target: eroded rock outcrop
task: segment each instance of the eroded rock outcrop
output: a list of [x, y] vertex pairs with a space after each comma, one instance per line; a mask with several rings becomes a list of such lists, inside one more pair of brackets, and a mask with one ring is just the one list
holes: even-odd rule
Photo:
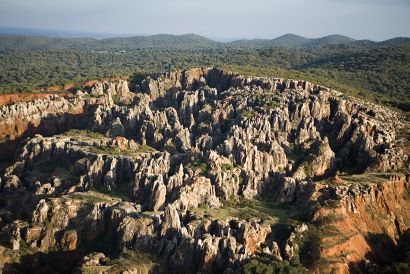
[[37, 99], [33, 101], [23, 102], [5, 106], [0, 106], [0, 141], [13, 140], [21, 136], [29, 136], [36, 133], [46, 132], [50, 135], [58, 133], [71, 128], [76, 124], [81, 125], [78, 122], [84, 111], [85, 102], [76, 98], [66, 98], [55, 95], [51, 95], [43, 99]]
[[[339, 92], [303, 81], [241, 76], [216, 69], [193, 69], [149, 76], [130, 92], [127, 81], [95, 82], [89, 90], [79, 91], [72, 98], [66, 99], [54, 96], [32, 102], [0, 107], [3, 126], [0, 130], [0, 136], [11, 139], [25, 131], [9, 126], [20, 119], [44, 122], [56, 118], [61, 124], [47, 134], [32, 136], [23, 146], [16, 160], [1, 175], [0, 239], [6, 249], [18, 253], [22, 245], [45, 252], [53, 250], [76, 253], [85, 259], [76, 262], [77, 268], [92, 267], [102, 269], [120, 251], [146, 252], [163, 259], [162, 264], [173, 273], [236, 273], [252, 260], [265, 259], [278, 263], [284, 260], [294, 263], [301, 254], [305, 240], [324, 216], [342, 215], [345, 225], [337, 225], [339, 233], [347, 235], [346, 246], [334, 249], [327, 247], [329, 239], [321, 239], [323, 257], [340, 256], [329, 268], [350, 270], [342, 265], [357, 263], [373, 250], [365, 234], [387, 231], [388, 237], [396, 240], [408, 229], [407, 216], [408, 202], [403, 198], [409, 190], [409, 177], [397, 171], [407, 171], [409, 163], [397, 130], [405, 123], [397, 113], [387, 108], [348, 97]], [[351, 250], [354, 241], [361, 243], [364, 248], [349, 257], [339, 253]], [[387, 217], [379, 224], [372, 220], [371, 212], [382, 212]], [[294, 206], [303, 218], [290, 217]], [[15, 208], [17, 200], [22, 206]], [[301, 219], [310, 223], [308, 227]], [[374, 258], [383, 257], [375, 253]]]

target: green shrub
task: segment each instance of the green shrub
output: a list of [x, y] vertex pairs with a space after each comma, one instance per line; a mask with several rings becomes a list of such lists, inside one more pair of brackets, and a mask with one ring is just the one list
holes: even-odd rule
[[339, 216], [333, 213], [329, 213], [329, 214], [319, 218], [315, 220], [314, 224], [318, 227], [321, 227], [329, 225], [339, 220], [340, 220], [341, 216]]
[[188, 164], [187, 167], [194, 170], [199, 169], [204, 173], [208, 172], [210, 170], [210, 166], [206, 163], [199, 160], [197, 160]]
[[313, 161], [307, 161], [303, 163], [303, 165], [304, 171], [307, 177], [312, 177], [314, 176], [313, 165]]
[[245, 119], [249, 119], [252, 118], [256, 116], [256, 112], [253, 110], [249, 110], [242, 112], [242, 117], [247, 118]]
[[321, 254], [320, 248], [321, 242], [321, 236], [319, 231], [315, 229], [309, 229], [302, 240], [302, 242], [299, 254], [300, 254], [300, 260], [305, 267], [312, 268], [316, 267], [319, 261]]
[[[110, 43], [102, 45], [97, 41], [75, 41], [63, 39], [57, 43], [48, 43], [47, 38], [33, 40], [31, 36], [18, 41], [11, 37], [3, 37], [1, 45], [0, 66], [2, 80], [0, 84], [0, 93], [31, 92], [44, 92], [48, 86], [62, 86], [67, 83], [81, 86], [84, 81], [128, 75], [132, 87], [139, 85], [147, 74], [184, 68], [207, 66], [214, 66], [246, 75], [269, 76], [296, 79], [303, 79], [353, 95], [359, 95], [368, 99], [409, 111], [410, 102], [408, 97], [410, 68], [408, 60], [410, 52], [408, 43], [401, 45], [380, 45], [347, 47], [338, 45], [330, 45], [325, 47], [301, 48], [297, 49], [282, 47], [276, 48], [261, 46], [255, 44], [243, 45], [205, 43], [200, 46], [190, 43], [176, 45], [165, 38], [154, 45], [150, 43], [112, 40]], [[126, 49], [126, 52], [118, 52]]]
[[271, 100], [271, 101], [266, 102], [265, 106], [269, 109], [274, 109], [278, 107], [279, 106], [281, 105], [276, 101]]
[[287, 261], [272, 261], [270, 258], [258, 258], [252, 259], [245, 263], [243, 267], [244, 274], [272, 274], [276, 273], [285, 274], [291, 273], [292, 274], [309, 273], [309, 271], [301, 266], [297, 258], [295, 260]]
[[229, 164], [221, 164], [221, 170], [224, 171], [232, 170], [233, 168], [233, 166]]

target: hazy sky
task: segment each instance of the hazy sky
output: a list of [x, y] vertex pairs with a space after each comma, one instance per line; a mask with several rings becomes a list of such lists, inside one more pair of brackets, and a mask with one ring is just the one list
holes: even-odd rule
[[284, 1], [268, 0], [127, 0], [0, 0], [0, 26], [22, 27], [56, 29], [125, 34], [133, 33], [146, 34], [168, 33], [173, 34], [194, 33], [212, 37], [243, 38], [273, 38], [286, 33], [293, 33], [308, 37], [317, 37], [333, 34], [342, 34], [357, 38], [363, 38], [375, 40], [382, 40], [399, 36], [410, 36], [410, 0], [288, 0]]

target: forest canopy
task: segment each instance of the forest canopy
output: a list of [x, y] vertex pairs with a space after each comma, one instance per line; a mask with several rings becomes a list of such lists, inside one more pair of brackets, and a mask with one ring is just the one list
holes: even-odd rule
[[42, 92], [52, 85], [62, 89], [65, 84], [79, 85], [88, 80], [155, 73], [176, 69], [185, 69], [193, 67], [208, 67], [213, 66], [244, 74], [287, 78], [304, 79], [377, 102], [393, 106], [408, 111], [410, 110], [410, 39], [398, 38], [384, 42], [358, 41], [338, 36], [316, 39], [308, 39], [290, 35], [272, 40], [251, 40], [221, 43], [196, 35], [191, 34], [182, 36], [158, 35], [145, 37], [115, 38], [99, 40], [84, 38], [76, 39], [18, 36], [0, 36], [0, 93]]

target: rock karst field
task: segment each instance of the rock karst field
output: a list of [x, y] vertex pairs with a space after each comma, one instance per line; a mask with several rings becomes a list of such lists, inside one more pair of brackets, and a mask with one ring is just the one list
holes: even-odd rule
[[409, 124], [399, 112], [306, 81], [242, 76], [214, 68], [177, 71], [149, 76], [135, 85], [123, 80], [96, 82], [89, 87], [62, 95], [39, 96], [28, 100], [14, 100], [0, 107], [0, 267], [4, 273], [310, 273], [387, 273], [404, 266], [410, 259], [410, 229]]

